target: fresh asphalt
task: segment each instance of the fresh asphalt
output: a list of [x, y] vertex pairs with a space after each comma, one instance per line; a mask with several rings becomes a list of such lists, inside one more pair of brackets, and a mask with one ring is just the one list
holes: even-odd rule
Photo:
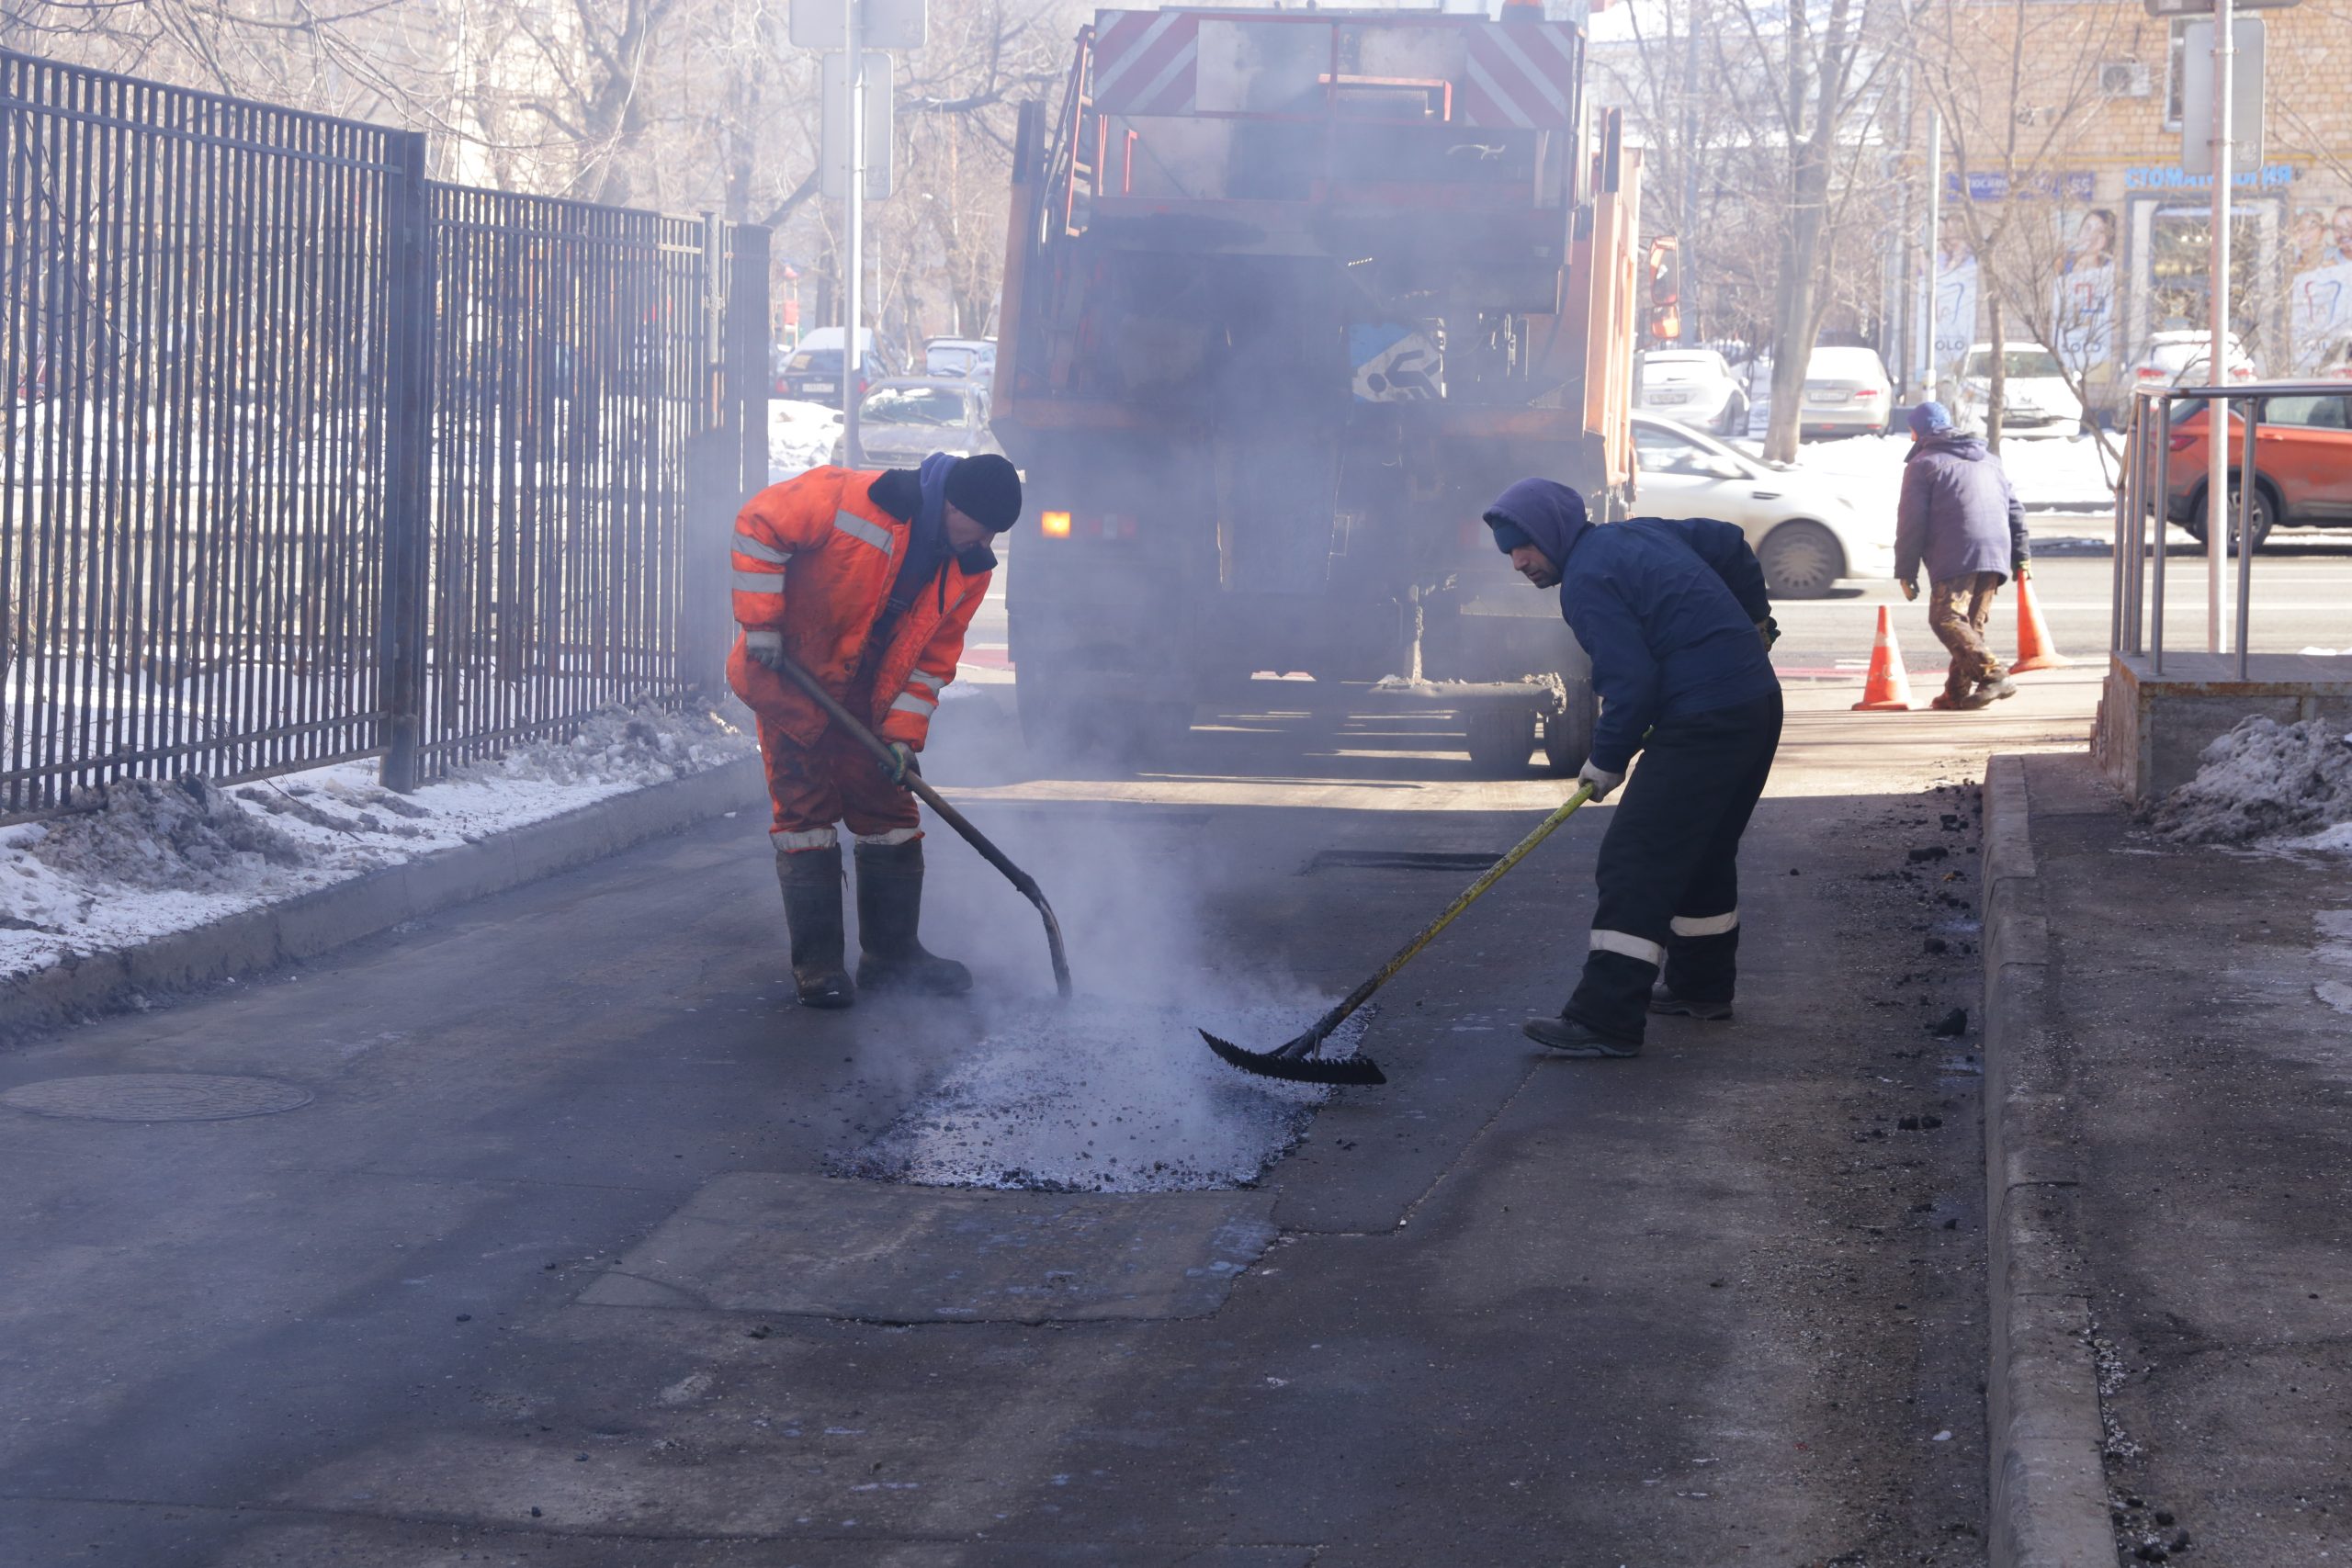
[[[1972, 791], [1983, 753], [2077, 736], [2092, 685], [2062, 679], [1988, 716], [1852, 716], [1851, 691], [1793, 687], [1789, 744], [1747, 850], [1741, 1020], [1728, 1028], [1663, 1020], [1636, 1062], [1545, 1061], [1515, 1024], [1558, 1004], [1580, 953], [1603, 807], [1571, 822], [1391, 986], [1365, 1042], [1393, 1082], [1336, 1098], [1256, 1189], [1196, 1224], [1186, 1211], [1065, 1210], [1050, 1219], [1065, 1280], [1165, 1279], [1103, 1311], [1023, 1307], [1034, 1321], [946, 1321], [989, 1268], [1017, 1275], [1038, 1211], [953, 1209], [971, 1195], [823, 1182], [831, 1156], [863, 1146], [1048, 982], [1034, 917], [970, 855], [935, 835], [934, 942], [983, 965], [977, 1001], [813, 1015], [791, 1005], [758, 803], [737, 817], [185, 1004], [99, 1022], [0, 1057], [0, 1092], [91, 1076], [189, 1072], [268, 1079], [312, 1097], [283, 1113], [205, 1122], [101, 1122], [2, 1111], [0, 1561], [13, 1565], [410, 1563], [1021, 1565], [1974, 1563], [1984, 1557], [1983, 1303]], [[1082, 989], [1115, 997], [1147, 951], [1204, 995], [1248, 987], [1338, 995], [1444, 903], [1469, 874], [1322, 861], [1498, 853], [1560, 796], [1558, 780], [1474, 781], [1443, 718], [1295, 682], [1260, 682], [1158, 767], [1044, 769], [1027, 761], [987, 693], [952, 718], [933, 770], [1061, 902]]]

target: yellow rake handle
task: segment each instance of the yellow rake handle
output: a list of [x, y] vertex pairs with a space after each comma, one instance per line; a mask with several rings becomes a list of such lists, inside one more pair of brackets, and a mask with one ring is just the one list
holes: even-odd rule
[[1385, 964], [1320, 1020], [1302, 1039], [1311, 1046], [1326, 1036], [1408, 963], [1478, 898], [1592, 797], [1590, 783], [1582, 785], [1507, 853], [1484, 873]]

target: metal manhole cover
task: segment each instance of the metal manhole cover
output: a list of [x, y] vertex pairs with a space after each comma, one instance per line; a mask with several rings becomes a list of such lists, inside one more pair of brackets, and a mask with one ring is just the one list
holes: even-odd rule
[[292, 1111], [311, 1101], [312, 1094], [299, 1087], [261, 1077], [170, 1073], [163, 1074], [124, 1074], [46, 1080], [0, 1093], [0, 1106], [43, 1116], [141, 1122], [232, 1119]]

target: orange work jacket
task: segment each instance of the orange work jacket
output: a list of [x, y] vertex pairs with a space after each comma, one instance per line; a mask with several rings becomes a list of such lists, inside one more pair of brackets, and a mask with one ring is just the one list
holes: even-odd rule
[[[763, 490], [739, 513], [732, 542], [733, 610], [742, 630], [778, 629], [786, 651], [843, 703], [870, 672], [871, 712], [861, 716], [882, 739], [922, 750], [942, 691], [955, 675], [968, 625], [983, 599], [990, 573], [966, 574], [951, 555], [944, 564], [944, 604], [938, 579], [924, 586], [898, 622], [885, 649], [866, 648], [912, 530], [870, 500], [870, 488], [881, 474], [827, 466]], [[800, 687], [749, 658], [740, 634], [727, 666], [730, 684], [748, 705], [801, 746], [812, 745], [828, 725], [824, 714]]]

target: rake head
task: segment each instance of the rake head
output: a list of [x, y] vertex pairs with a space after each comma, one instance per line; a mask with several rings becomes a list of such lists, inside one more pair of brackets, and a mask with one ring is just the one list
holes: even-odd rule
[[1312, 1030], [1269, 1052], [1250, 1052], [1202, 1030], [1202, 1038], [1219, 1057], [1238, 1069], [1260, 1077], [1288, 1081], [1336, 1085], [1379, 1085], [1387, 1081], [1380, 1067], [1368, 1057], [1323, 1058], [1311, 1055], [1325, 1036]]

